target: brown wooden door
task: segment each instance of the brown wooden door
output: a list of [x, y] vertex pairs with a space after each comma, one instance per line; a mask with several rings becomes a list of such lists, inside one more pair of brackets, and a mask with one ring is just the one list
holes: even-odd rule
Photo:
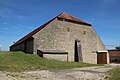
[[105, 52], [101, 52], [97, 53], [97, 64], [107, 64], [107, 53]]

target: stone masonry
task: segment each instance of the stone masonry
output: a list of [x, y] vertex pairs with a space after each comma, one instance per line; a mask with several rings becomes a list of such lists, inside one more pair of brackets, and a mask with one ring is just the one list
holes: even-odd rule
[[61, 20], [57, 20], [57, 19], [53, 21], [49, 24], [42, 30], [33, 36], [34, 38], [34, 53], [36, 53], [37, 49], [44, 50], [63, 50], [67, 52], [68, 52], [69, 58], [68, 56], [68, 61], [74, 61], [74, 44], [76, 39], [81, 41], [82, 54], [83, 58], [83, 62], [94, 63], [96, 64], [97, 62], [97, 56], [96, 51], [99, 50], [106, 50], [106, 49], [101, 41], [97, 35], [94, 29], [90, 26], [79, 24], [74, 23], [63, 20], [65, 19]]
[[[10, 48], [11, 51], [15, 51], [18, 50], [23, 51], [29, 53], [37, 54], [37, 51], [40, 50], [40, 51], [45, 50], [52, 50], [57, 51], [57, 50], [66, 52], [69, 53], [64, 55], [62, 54], [43, 54], [43, 57], [50, 59], [54, 59], [64, 61], [75, 61], [75, 50], [76, 45], [78, 46], [79, 50], [79, 55], [78, 53], [79, 61], [80, 61], [84, 62], [97, 64], [97, 57], [98, 57], [96, 52], [99, 51], [107, 51], [107, 50], [102, 42], [100, 38], [97, 34], [95, 30], [93, 29], [92, 25], [87, 24], [87, 23], [80, 20], [79, 19], [72, 16], [66, 13], [62, 13], [62, 14], [53, 19], [46, 24], [42, 26], [43, 28], [41, 29], [39, 28], [30, 33], [24, 37], [12, 46]], [[107, 52], [107, 63], [109, 63], [109, 56]], [[77, 41], [77, 44], [74, 43]], [[39, 31], [36, 30], [40, 29], [39, 30]], [[59, 17], [60, 16], [62, 17]]]

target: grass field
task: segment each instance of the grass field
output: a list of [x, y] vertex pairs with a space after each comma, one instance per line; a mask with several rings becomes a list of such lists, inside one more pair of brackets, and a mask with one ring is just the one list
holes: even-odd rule
[[94, 64], [90, 64], [79, 62], [69, 62], [57, 61], [45, 59], [38, 56], [39, 55], [26, 54], [22, 52], [0, 52], [0, 71], [14, 71], [12, 72], [21, 71], [36, 70], [41, 70], [45, 69], [43, 70], [47, 69], [51, 70], [52, 69], [65, 69], [83, 67], [97, 66], [99, 66]]
[[110, 80], [120, 80], [120, 67], [116, 67], [114, 68], [110, 71], [110, 75], [111, 74]]

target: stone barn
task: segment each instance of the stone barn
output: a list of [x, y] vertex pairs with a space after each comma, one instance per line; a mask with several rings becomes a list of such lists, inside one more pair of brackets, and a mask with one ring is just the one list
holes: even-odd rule
[[34, 54], [38, 54], [40, 56], [45, 58], [58, 60], [63, 61], [69, 61], [82, 62], [98, 64], [105, 64], [109, 63], [109, 57], [108, 52], [100, 38], [97, 34], [95, 30], [93, 28], [91, 24], [77, 18], [67, 13], [64, 12], [49, 21], [31, 32], [22, 38], [10, 47], [10, 51], [23, 51], [26, 53]]

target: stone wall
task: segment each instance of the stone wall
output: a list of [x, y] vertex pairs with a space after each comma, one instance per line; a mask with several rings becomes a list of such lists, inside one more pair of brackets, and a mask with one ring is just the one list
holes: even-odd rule
[[101, 49], [101, 48], [105, 46], [97, 47], [102, 44], [98, 38], [97, 34], [96, 33], [92, 27], [90, 26], [85, 25], [71, 22], [72, 21], [60, 20], [56, 20], [58, 19], [54, 20], [44, 28], [33, 36], [34, 38], [34, 53], [37, 53], [37, 49], [52, 50], [63, 50], [67, 52], [68, 52], [68, 61], [74, 61], [74, 54], [75, 40], [80, 40], [81, 42], [81, 47], [83, 59], [83, 62], [94, 63], [96, 64], [97, 62], [97, 56], [96, 51]]
[[43, 54], [43, 57], [49, 59], [61, 61], [67, 61], [68, 59], [67, 60], [68, 56], [67, 54]]
[[98, 35], [97, 39], [98, 43], [97, 41], [97, 51], [103, 51], [107, 50], [100, 38]]

